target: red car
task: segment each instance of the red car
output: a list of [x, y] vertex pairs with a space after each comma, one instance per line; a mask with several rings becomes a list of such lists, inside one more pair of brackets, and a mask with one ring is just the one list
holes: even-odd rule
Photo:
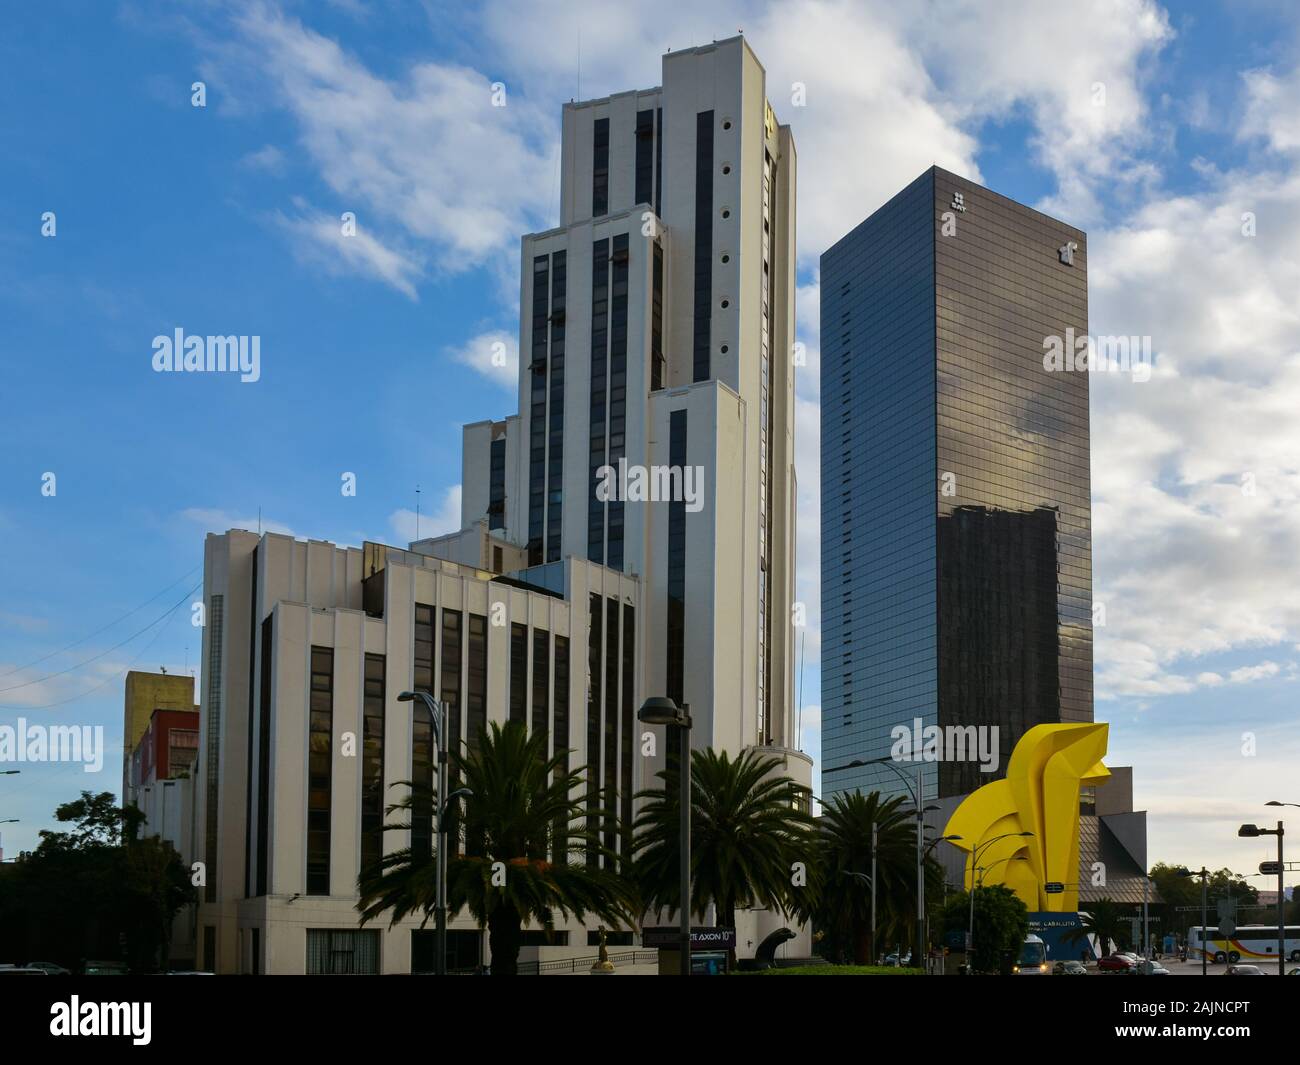
[[1097, 970], [1103, 972], [1111, 971], [1126, 972], [1134, 967], [1132, 960], [1125, 956], [1116, 954], [1104, 956], [1097, 961]]

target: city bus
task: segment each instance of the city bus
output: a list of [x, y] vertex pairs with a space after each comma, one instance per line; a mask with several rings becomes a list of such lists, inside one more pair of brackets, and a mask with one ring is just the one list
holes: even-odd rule
[[1046, 975], [1049, 971], [1046, 946], [1044, 940], [1035, 934], [1029, 934], [1024, 940], [1019, 957], [1012, 967], [1012, 975]]
[[[1225, 938], [1218, 935], [1216, 929], [1208, 930], [1208, 938], [1201, 926], [1192, 927], [1188, 933], [1188, 960], [1199, 960], [1204, 953], [1212, 963], [1236, 963], [1240, 961], [1277, 960], [1278, 925], [1251, 924], [1238, 926], [1233, 936]], [[1290, 961], [1300, 961], [1300, 926], [1290, 925], [1285, 927], [1285, 954]]]

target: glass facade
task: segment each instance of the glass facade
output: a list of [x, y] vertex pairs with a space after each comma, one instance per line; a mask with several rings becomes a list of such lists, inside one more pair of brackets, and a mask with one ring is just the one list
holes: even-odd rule
[[362, 764], [361, 846], [361, 868], [365, 869], [380, 861], [383, 853], [385, 704], [385, 655], [365, 654], [364, 665]]
[[[827, 768], [889, 756], [896, 725], [999, 727], [998, 771], [983, 774], [975, 761], [921, 762], [927, 797], [963, 794], [1002, 775], [1015, 741], [1037, 723], [1092, 720], [1090, 500], [1087, 373], [1047, 373], [1042, 364], [1045, 338], [1087, 333], [1086, 254], [1077, 252], [1072, 266], [1061, 263], [1056, 251], [1066, 239], [1086, 246], [1082, 232], [934, 167], [826, 252], [822, 260], [822, 465], [823, 755]], [[888, 768], [870, 766], [828, 774], [823, 790], [903, 790], [900, 778]], [[916, 764], [900, 762], [894, 766], [913, 778]]]
[[313, 646], [311, 650], [309, 745], [307, 815], [307, 860], [306, 895], [330, 895], [331, 792], [332, 782], [333, 675], [333, 649]]

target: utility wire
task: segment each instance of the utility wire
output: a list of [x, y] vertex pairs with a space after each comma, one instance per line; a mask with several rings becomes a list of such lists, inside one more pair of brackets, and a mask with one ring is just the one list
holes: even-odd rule
[[201, 582], [192, 588], [174, 605], [162, 615], [117, 644], [102, 652], [65, 669], [23, 683], [0, 689], [0, 693], [12, 691], [64, 675], [100, 659], [125, 645], [169, 616], [196, 591], [201, 587]]
[[200, 563], [181, 577], [172, 582], [140, 605], [91, 633], [57, 650], [51, 652], [23, 665], [16, 666], [0, 674], [0, 679], [26, 669], [72, 649], [132, 616], [169, 591], [177, 584], [186, 579], [199, 569], [202, 564]]

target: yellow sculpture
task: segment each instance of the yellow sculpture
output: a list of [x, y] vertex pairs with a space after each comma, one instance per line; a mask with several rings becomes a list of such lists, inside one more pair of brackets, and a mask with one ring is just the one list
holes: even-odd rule
[[[1039, 724], [1025, 733], [1016, 745], [1009, 762], [1006, 777], [975, 790], [956, 808], [943, 833], [963, 837], [952, 844], [970, 854], [966, 866], [966, 888], [1002, 884], [1013, 890], [1032, 912], [1076, 912], [1078, 908], [1080, 788], [1102, 781], [1111, 775], [1101, 761], [1107, 749], [1107, 724]], [[1048, 883], [1064, 884], [1064, 890], [1050, 894], [1045, 890]]]

